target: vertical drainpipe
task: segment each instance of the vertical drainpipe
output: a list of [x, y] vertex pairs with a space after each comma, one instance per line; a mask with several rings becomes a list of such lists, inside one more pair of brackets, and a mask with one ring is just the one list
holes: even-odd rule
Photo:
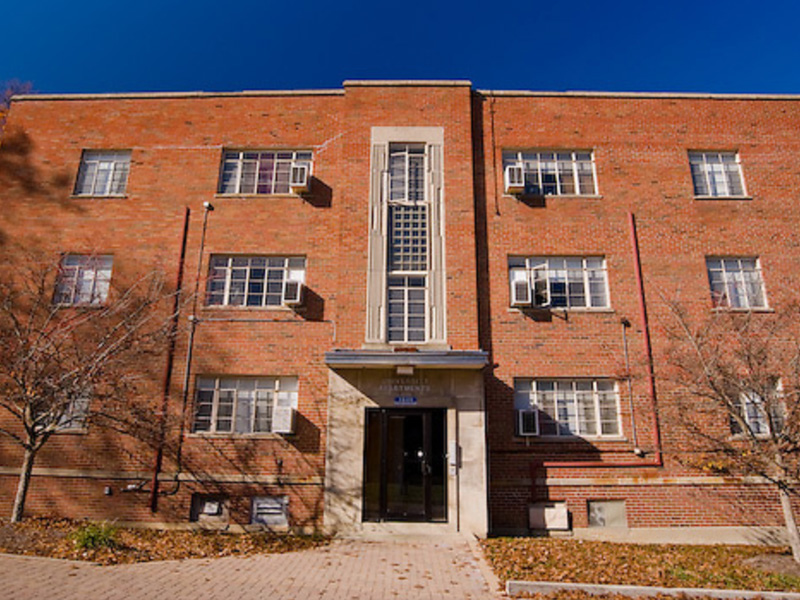
[[151, 485], [150, 509], [154, 514], [158, 509], [158, 477], [160, 473], [163, 461], [163, 454], [166, 432], [166, 425], [167, 413], [175, 351], [182, 291], [183, 279], [189, 224], [191, 210], [185, 207], [180, 256], [178, 267], [169, 333], [167, 356], [163, 381], [162, 403], [158, 417], [159, 421], [158, 442]]

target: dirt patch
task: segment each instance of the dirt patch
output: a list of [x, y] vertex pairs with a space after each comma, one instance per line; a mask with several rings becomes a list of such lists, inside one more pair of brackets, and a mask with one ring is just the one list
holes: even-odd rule
[[7, 553], [89, 561], [102, 564], [115, 564], [193, 558], [203, 558], [291, 552], [315, 548], [329, 543], [329, 539], [321, 536], [301, 536], [277, 534], [268, 532], [237, 534], [203, 531], [171, 531], [108, 527], [110, 537], [101, 547], [89, 548], [81, 547], [78, 541], [85, 528], [98, 525], [79, 521], [31, 518], [17, 524], [0, 521], [0, 552]]
[[790, 554], [764, 554], [745, 559], [743, 563], [748, 566], [764, 572], [795, 577], [800, 579], [800, 564], [794, 561]]

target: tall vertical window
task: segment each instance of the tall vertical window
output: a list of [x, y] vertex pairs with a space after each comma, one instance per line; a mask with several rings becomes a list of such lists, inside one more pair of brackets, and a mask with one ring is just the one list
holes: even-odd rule
[[713, 306], [721, 308], [746, 309], [767, 308], [766, 296], [759, 262], [757, 258], [732, 257], [715, 257], [706, 259]]
[[100, 196], [108, 196], [121, 195], [125, 194], [130, 166], [130, 151], [91, 151], [87, 150], [83, 153], [74, 192], [75, 195]]
[[597, 193], [593, 155], [591, 151], [505, 151], [503, 155], [504, 170], [510, 166], [520, 166], [524, 169], [525, 193], [545, 195], [593, 195]]
[[105, 303], [109, 291], [112, 268], [113, 257], [108, 255], [98, 256], [67, 254], [62, 257], [59, 270], [54, 297], [54, 303], [61, 305], [99, 305]]
[[388, 308], [388, 341], [393, 342], [426, 342], [427, 284], [429, 265], [429, 208], [426, 196], [426, 161], [425, 144], [391, 144], [389, 150], [388, 189], [388, 245], [387, 284]]
[[226, 151], [223, 156], [218, 192], [222, 194], [290, 194], [290, 183], [292, 167], [305, 166], [310, 173], [312, 162], [312, 153], [308, 151]]
[[689, 152], [690, 166], [694, 188], [695, 196], [726, 197], [740, 197], [745, 195], [741, 166], [738, 153], [732, 152]]

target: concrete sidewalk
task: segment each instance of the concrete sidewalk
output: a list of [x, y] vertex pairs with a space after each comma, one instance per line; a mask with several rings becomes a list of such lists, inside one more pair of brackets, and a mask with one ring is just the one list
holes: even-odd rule
[[234, 600], [263, 599], [289, 600], [316, 599], [345, 600], [389, 599], [406, 600], [451, 598], [481, 600], [495, 599], [500, 595], [487, 580], [484, 567], [465, 537], [440, 537], [379, 540], [336, 540], [328, 547], [296, 553], [239, 558], [201, 559], [103, 567], [89, 564], [59, 560], [0, 555], [1, 597], [18, 600], [53, 598], [58, 600], [117, 599], [131, 600], [161, 598], [195, 600], [207, 599]]

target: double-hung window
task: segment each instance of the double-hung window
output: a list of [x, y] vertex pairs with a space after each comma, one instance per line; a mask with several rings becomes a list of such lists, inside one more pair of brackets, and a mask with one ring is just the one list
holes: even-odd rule
[[706, 261], [713, 307], [737, 309], [756, 309], [767, 308], [766, 295], [759, 260], [752, 257], [708, 257]]
[[273, 432], [273, 415], [277, 409], [296, 409], [298, 398], [298, 381], [296, 377], [226, 378], [208, 378], [202, 377], [197, 379], [197, 386], [193, 432], [242, 434], [263, 433]]
[[218, 192], [222, 194], [239, 194], [244, 195], [265, 194], [289, 194], [291, 189], [292, 168], [303, 167], [309, 175], [312, 167], [312, 153], [308, 151], [224, 151]]
[[427, 338], [426, 320], [429, 259], [429, 204], [426, 197], [426, 159], [425, 144], [391, 144], [389, 150], [388, 189], [388, 242], [387, 286], [388, 306], [388, 342], [424, 342]]
[[212, 255], [210, 262], [209, 275], [207, 285], [206, 304], [224, 306], [271, 307], [285, 306], [299, 303], [305, 278], [305, 257], [230, 256], [220, 255]]
[[610, 307], [605, 257], [509, 257], [509, 273], [511, 302], [512, 306], [529, 306], [547, 308], [586, 309], [605, 309]]
[[504, 170], [511, 166], [522, 167], [524, 175], [525, 193], [539, 195], [596, 195], [597, 190], [594, 160], [592, 151], [504, 151], [503, 156]]
[[739, 404], [734, 409], [741, 422], [731, 413], [730, 420], [731, 431], [734, 435], [743, 434], [742, 422], [754, 436], [769, 436], [772, 432], [779, 433], [784, 426], [785, 411], [781, 396], [780, 382], [766, 394], [750, 391], [746, 391], [739, 394]]
[[738, 152], [689, 152], [689, 159], [695, 196], [704, 197], [742, 197], [746, 195]]
[[67, 254], [62, 256], [54, 296], [54, 303], [58, 305], [72, 306], [89, 305], [100, 305], [106, 302], [110, 285], [113, 257], [109, 255], [96, 256], [88, 255]]
[[620, 435], [621, 431], [618, 394], [615, 381], [602, 379], [515, 379], [514, 386], [515, 407], [519, 421], [519, 432], [524, 435], [610, 437]]
[[87, 150], [83, 153], [74, 192], [75, 195], [88, 196], [117, 196], [125, 194], [130, 166], [131, 151], [91, 151]]
[[86, 429], [89, 411], [89, 394], [72, 398], [67, 401], [59, 418], [57, 428], [58, 431], [81, 431]]

